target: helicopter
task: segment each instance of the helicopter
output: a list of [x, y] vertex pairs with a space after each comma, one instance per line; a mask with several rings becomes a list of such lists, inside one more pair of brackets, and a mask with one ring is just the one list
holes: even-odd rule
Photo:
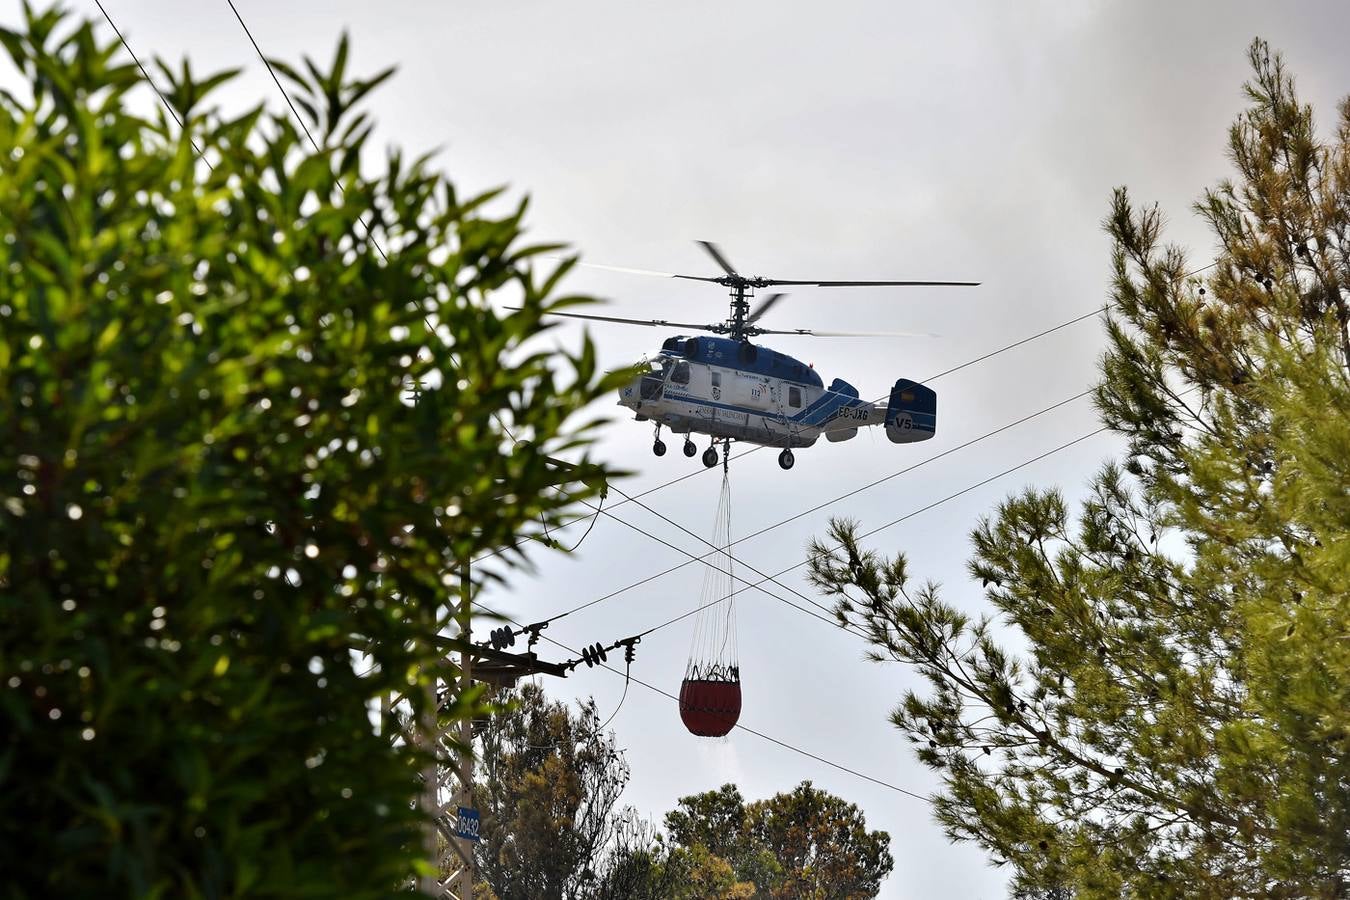
[[751, 309], [754, 291], [777, 286], [849, 287], [876, 286], [977, 286], [979, 282], [933, 281], [837, 281], [777, 279], [739, 275], [715, 243], [698, 241], [725, 274], [716, 276], [681, 275], [590, 264], [594, 268], [715, 283], [731, 289], [730, 315], [725, 322], [702, 325], [656, 319], [645, 320], [589, 314], [555, 312], [550, 315], [606, 322], [704, 332], [700, 335], [677, 334], [664, 340], [660, 350], [635, 367], [634, 377], [620, 388], [619, 404], [633, 411], [637, 420], [655, 423], [653, 454], [664, 457], [667, 448], [660, 435], [663, 427], [684, 436], [683, 454], [691, 458], [699, 452], [691, 436], [702, 433], [712, 439], [701, 460], [709, 469], [719, 464], [718, 443], [722, 444], [721, 462], [726, 466], [732, 440], [781, 449], [777, 461], [784, 471], [795, 464], [793, 450], [812, 446], [822, 434], [831, 442], [848, 441], [863, 427], [882, 425], [890, 442], [903, 444], [931, 439], [936, 431], [936, 392], [904, 377], [894, 382], [886, 403], [862, 401], [856, 388], [836, 377], [827, 388], [812, 366], [784, 353], [750, 341], [760, 335], [792, 335], [821, 337], [917, 336], [906, 332], [852, 332], [764, 328], [757, 323], [787, 295], [773, 292]]

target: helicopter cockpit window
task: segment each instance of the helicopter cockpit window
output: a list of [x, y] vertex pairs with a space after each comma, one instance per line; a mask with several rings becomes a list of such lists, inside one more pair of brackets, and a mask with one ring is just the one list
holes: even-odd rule
[[679, 385], [687, 385], [690, 379], [690, 371], [689, 364], [684, 361], [680, 361], [675, 364], [671, 379], [672, 382]]
[[788, 397], [789, 405], [795, 408], [799, 408], [801, 405], [801, 393], [799, 387], [789, 387], [788, 392]]

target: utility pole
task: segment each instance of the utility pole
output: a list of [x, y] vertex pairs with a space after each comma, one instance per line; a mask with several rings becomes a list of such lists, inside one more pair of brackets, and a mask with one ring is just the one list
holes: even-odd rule
[[[472, 588], [469, 564], [467, 560], [461, 567], [460, 602], [456, 617], [457, 637], [462, 641], [463, 647], [460, 652], [460, 686], [461, 696], [467, 693], [472, 687], [473, 656], [469, 649], [471, 633], [471, 598]], [[459, 806], [472, 807], [472, 791], [474, 779], [473, 723], [471, 717], [463, 717], [459, 724], [460, 764], [460, 789], [455, 796], [456, 812]], [[462, 865], [458, 878], [458, 900], [472, 900], [474, 876], [473, 844], [469, 839], [458, 837]]]
[[[419, 878], [418, 887], [422, 893], [437, 900], [473, 900], [475, 873], [473, 851], [477, 836], [477, 817], [460, 817], [461, 808], [472, 810], [475, 762], [473, 721], [466, 716], [448, 731], [440, 721], [443, 708], [471, 689], [476, 681], [492, 690], [511, 686], [521, 677], [536, 674], [566, 677], [569, 665], [540, 660], [532, 650], [520, 654], [471, 643], [472, 581], [468, 562], [461, 564], [458, 603], [451, 616], [456, 632], [452, 638], [440, 634], [438, 613], [433, 640], [448, 656], [453, 655], [458, 661], [449, 683], [442, 685], [437, 678], [427, 683], [426, 713], [419, 719], [416, 734], [417, 743], [434, 755], [423, 771], [424, 788], [422, 806], [430, 818], [425, 838], [426, 856], [434, 873]], [[445, 739], [454, 738], [459, 747], [452, 758]]]
[[[441, 634], [443, 609], [438, 607], [428, 630], [432, 641], [448, 655], [456, 654], [458, 662], [443, 691], [440, 679], [433, 676], [426, 684], [425, 711], [416, 724], [413, 739], [430, 754], [423, 772], [422, 808], [429, 817], [425, 839], [425, 858], [430, 862], [430, 872], [417, 881], [420, 892], [437, 900], [473, 900], [475, 875], [474, 854], [479, 819], [473, 806], [474, 758], [474, 723], [471, 717], [462, 717], [452, 731], [446, 731], [441, 718], [444, 706], [471, 691], [476, 680], [492, 690], [513, 685], [521, 677], [538, 674], [566, 677], [570, 666], [539, 660], [532, 648], [543, 626], [531, 631], [529, 651], [512, 654], [497, 646], [473, 645], [471, 628], [473, 591], [470, 564], [467, 558], [459, 564], [459, 597], [450, 617], [455, 625], [453, 638]], [[445, 739], [454, 738], [458, 749], [452, 760]], [[573, 465], [550, 459], [559, 469], [574, 470]]]
[[[419, 722], [418, 743], [431, 755], [423, 771], [422, 807], [428, 818], [423, 847], [432, 870], [419, 879], [419, 891], [438, 900], [472, 900], [474, 878], [473, 841], [459, 835], [459, 808], [471, 807], [474, 770], [473, 721], [463, 717], [452, 732], [447, 732], [441, 722], [441, 714], [446, 702], [469, 691], [473, 684], [473, 652], [470, 648], [472, 589], [470, 566], [467, 561], [461, 564], [459, 572], [460, 586], [458, 604], [451, 617], [456, 629], [454, 644], [460, 646], [457, 669], [443, 692], [439, 678], [432, 677], [426, 684], [425, 711]], [[458, 745], [457, 759], [452, 762], [447, 755], [446, 737], [454, 738]], [[438, 611], [434, 631], [437, 645], [444, 646], [445, 642], [440, 636], [440, 615]]]

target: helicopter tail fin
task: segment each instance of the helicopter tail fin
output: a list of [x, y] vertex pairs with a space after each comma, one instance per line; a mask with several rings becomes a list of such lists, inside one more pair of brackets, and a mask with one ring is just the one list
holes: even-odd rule
[[888, 439], [895, 443], [910, 443], [929, 439], [935, 434], [936, 426], [937, 399], [934, 391], [915, 382], [905, 379], [899, 379], [892, 389], [885, 419], [885, 428]]

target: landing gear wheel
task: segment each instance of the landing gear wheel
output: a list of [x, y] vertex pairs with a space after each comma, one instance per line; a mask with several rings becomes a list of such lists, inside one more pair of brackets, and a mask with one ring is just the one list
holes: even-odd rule
[[683, 445], [683, 452], [686, 457], [694, 457], [697, 453], [697, 449], [694, 443], [690, 440], [686, 439]]
[[779, 455], [778, 460], [780, 467], [785, 470], [791, 469], [795, 462], [794, 455], [790, 449], [784, 449]]
[[658, 439], [653, 443], [653, 453], [658, 457], [664, 456], [666, 452], [666, 445]]
[[717, 452], [714, 448], [710, 447], [702, 454], [702, 461], [705, 467], [711, 468], [717, 465], [719, 461], [719, 456]]

